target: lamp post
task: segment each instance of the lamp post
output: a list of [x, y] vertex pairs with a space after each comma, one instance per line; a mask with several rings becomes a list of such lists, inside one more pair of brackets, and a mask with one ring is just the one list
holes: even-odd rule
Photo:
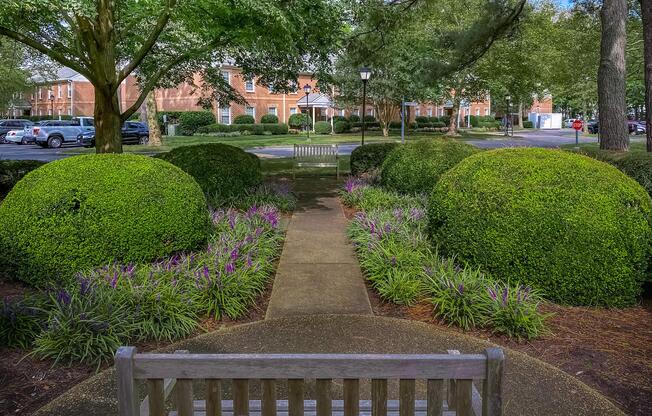
[[54, 100], [54, 95], [52, 90], [49, 90], [49, 98], [51, 105], [51, 114], [52, 120], [54, 117], [54, 106], [53, 108]]
[[311, 91], [311, 85], [307, 84], [303, 87], [306, 99], [306, 117], [307, 137], [308, 141], [310, 141], [310, 137], [309, 134], [310, 130], [309, 123], [309, 95]]
[[362, 115], [362, 133], [361, 144], [364, 145], [365, 129], [366, 104], [366, 85], [371, 75], [371, 71], [368, 67], [363, 67], [359, 69], [360, 75], [363, 85], [363, 92]]
[[509, 135], [509, 125], [511, 114], [510, 115], [511, 109], [511, 96], [507, 95], [505, 95], [505, 99], [507, 103], [507, 113], [505, 119], [505, 131], [504, 135], [507, 136]]

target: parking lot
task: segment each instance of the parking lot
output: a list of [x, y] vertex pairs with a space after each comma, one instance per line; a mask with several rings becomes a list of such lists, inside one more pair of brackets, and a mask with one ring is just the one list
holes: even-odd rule
[[51, 161], [70, 156], [70, 153], [64, 153], [63, 151], [73, 146], [63, 146], [62, 148], [56, 149], [43, 148], [35, 144], [29, 145], [5, 144], [0, 144], [0, 159], [23, 160], [32, 160]]

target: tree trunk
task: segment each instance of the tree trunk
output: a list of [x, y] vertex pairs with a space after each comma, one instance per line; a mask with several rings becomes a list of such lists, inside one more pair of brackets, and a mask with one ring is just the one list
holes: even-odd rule
[[458, 98], [453, 98], [453, 103], [452, 110], [449, 123], [447, 135], [452, 136], [459, 136], [457, 120], [460, 109], [461, 100], [457, 99]]
[[122, 124], [118, 98], [117, 94], [113, 94], [105, 93], [102, 88], [95, 86], [95, 93], [94, 121], [95, 125], [95, 144], [97, 153], [122, 153], [122, 141], [121, 128]]
[[524, 129], [523, 118], [523, 103], [521, 102], [519, 102], [518, 107], [518, 125], [520, 129]]
[[652, 152], [652, 2], [649, 0], [640, 0], [642, 15], [642, 20], [644, 44], [644, 56], [645, 96], [646, 133], [646, 148], [648, 152]]
[[626, 115], [626, 72], [625, 61], [626, 39], [626, 22], [628, 10], [627, 0], [604, 0], [601, 12], [602, 31], [600, 64], [598, 74], [599, 128], [600, 132], [600, 149], [627, 151], [629, 147], [629, 138]]
[[151, 146], [161, 146], [162, 143], [161, 138], [161, 133], [157, 115], [157, 107], [155, 95], [155, 91], [153, 90], [148, 93], [146, 104], [147, 122], [149, 130], [149, 140], [148, 144]]
[[582, 125], [582, 129], [583, 133], [587, 133], [588, 131], [588, 112], [586, 103], [583, 104], [582, 114], [583, 120], [582, 119], [583, 124]]

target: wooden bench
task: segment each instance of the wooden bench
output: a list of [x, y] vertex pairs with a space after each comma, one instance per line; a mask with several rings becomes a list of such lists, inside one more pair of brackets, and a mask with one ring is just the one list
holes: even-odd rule
[[302, 144], [294, 144], [294, 157], [293, 176], [295, 176], [296, 169], [300, 167], [336, 167], [336, 176], [339, 180], [339, 170], [338, 149], [338, 145], [324, 145]]
[[[167, 410], [166, 399], [172, 394], [170, 415], [187, 416], [242, 416], [246, 415], [265, 416], [285, 415], [290, 416], [357, 416], [362, 415], [385, 416], [411, 416], [470, 415], [497, 416], [502, 414], [502, 380], [504, 357], [501, 349], [488, 349], [482, 354], [460, 354], [456, 350], [445, 354], [419, 355], [339, 354], [189, 354], [185, 351], [178, 351], [173, 354], [138, 354], [135, 347], [121, 347], [116, 355], [119, 412], [120, 416], [164, 416]], [[249, 383], [251, 379], [261, 380], [261, 400], [249, 400]], [[343, 400], [331, 400], [332, 379], [343, 379]], [[205, 400], [193, 400], [193, 380], [203, 380], [205, 384]], [[360, 380], [371, 379], [371, 400], [359, 400]], [[314, 400], [304, 400], [304, 384], [306, 379], [316, 379]], [[416, 400], [415, 379], [426, 379], [425, 400]], [[278, 400], [276, 392], [277, 380], [287, 380], [287, 400]], [[388, 398], [388, 379], [399, 379], [398, 398]], [[232, 400], [223, 400], [222, 387], [231, 382]], [[138, 385], [145, 381], [147, 395], [143, 401], [139, 402]], [[474, 381], [482, 386], [480, 394], [475, 386]]]

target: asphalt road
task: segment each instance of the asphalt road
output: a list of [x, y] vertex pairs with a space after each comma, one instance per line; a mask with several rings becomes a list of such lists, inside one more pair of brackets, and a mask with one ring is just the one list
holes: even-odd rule
[[[472, 140], [466, 142], [482, 148], [527, 147], [557, 148], [562, 145], [575, 143], [574, 131], [569, 129], [561, 130], [542, 130], [517, 132], [517, 137], [506, 138], [498, 133], [495, 138]], [[44, 149], [35, 145], [29, 145], [1, 144], [0, 149], [0, 159], [25, 160], [34, 160], [51, 161], [71, 156], [71, 154], [62, 152], [66, 147], [59, 149]], [[293, 146], [283, 146], [281, 147], [269, 147], [248, 149], [247, 151], [254, 153], [262, 157], [280, 158], [293, 156]], [[339, 151], [340, 155], [349, 155], [358, 144], [339, 144]], [[586, 143], [597, 142], [596, 138], [580, 138], [580, 143]]]

